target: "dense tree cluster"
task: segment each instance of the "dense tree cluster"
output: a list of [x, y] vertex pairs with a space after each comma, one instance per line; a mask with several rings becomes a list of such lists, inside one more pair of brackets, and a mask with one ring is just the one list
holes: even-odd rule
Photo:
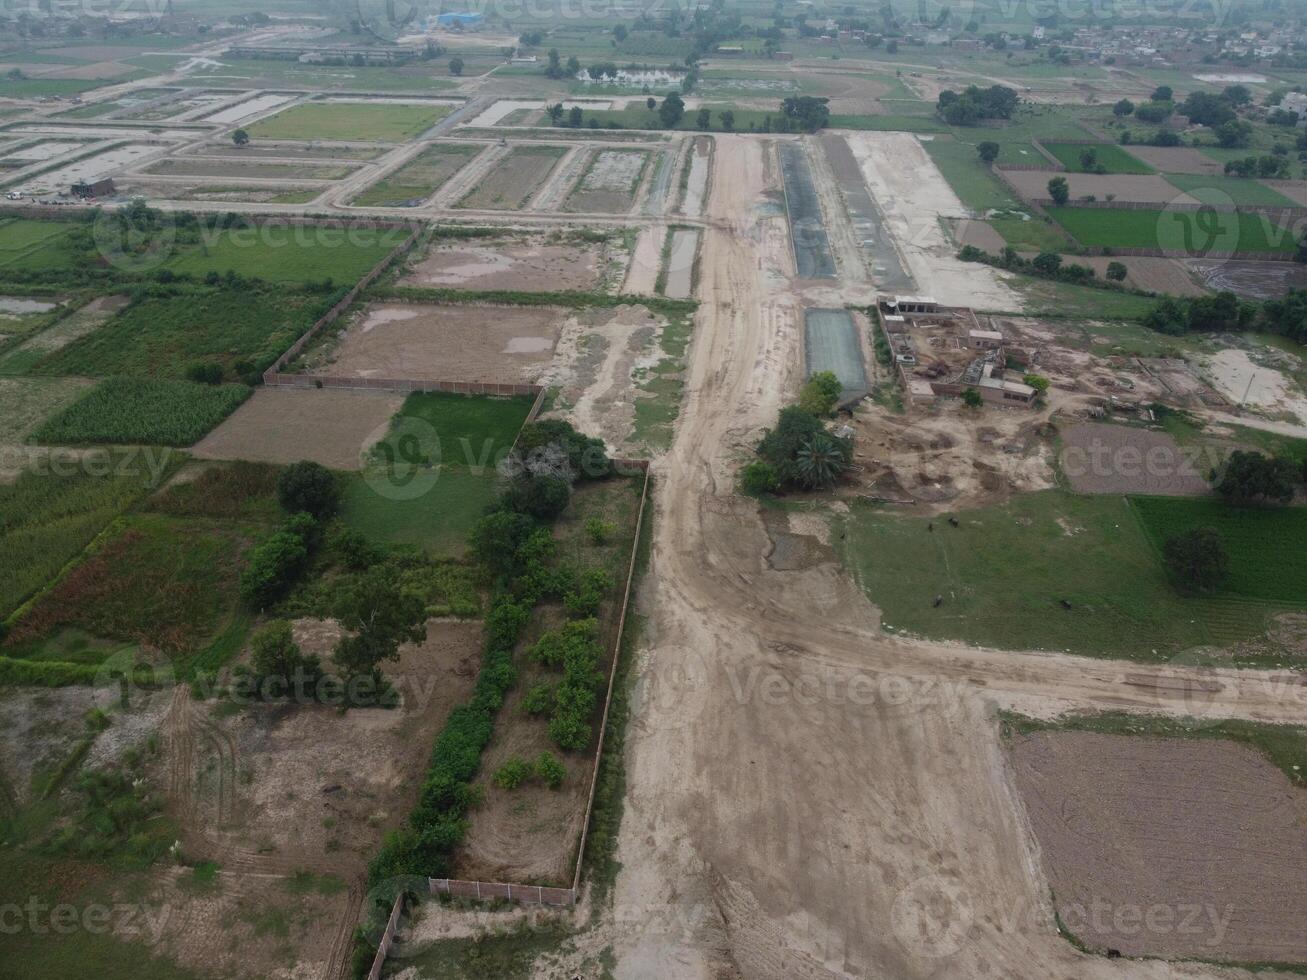
[[1000, 85], [994, 85], [983, 89], [972, 84], [960, 93], [950, 90], [941, 91], [937, 101], [937, 110], [940, 116], [951, 125], [975, 125], [985, 120], [998, 119], [1010, 119], [1018, 104], [1018, 95], [1014, 89]]

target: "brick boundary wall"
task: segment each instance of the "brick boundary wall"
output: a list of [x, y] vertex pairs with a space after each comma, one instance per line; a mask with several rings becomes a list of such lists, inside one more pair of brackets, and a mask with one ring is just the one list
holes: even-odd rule
[[525, 905], [537, 905], [555, 907], [570, 907], [575, 904], [576, 894], [573, 889], [507, 883], [429, 878], [430, 895], [444, 894], [453, 897], [480, 900], [502, 899]]
[[[1091, 201], [1069, 199], [1066, 204], [1060, 206], [1087, 209], [1131, 210], [1135, 211], [1156, 210], [1179, 213], [1195, 213], [1203, 211], [1213, 211], [1219, 213], [1241, 213], [1262, 215], [1271, 219], [1284, 219], [1295, 220], [1307, 218], [1307, 207], [1295, 206], [1212, 204], [1179, 202], [1169, 203], [1160, 202], [1095, 200]], [[1031, 204], [1037, 203], [1043, 207], [1056, 206], [1051, 198], [1025, 198]]]
[[487, 382], [373, 378], [277, 373], [264, 374], [263, 383], [269, 387], [324, 388], [397, 391], [402, 392], [440, 391], [456, 393], [508, 396], [539, 396], [544, 390], [540, 385]]
[[368, 974], [368, 980], [380, 980], [385, 961], [393, 944], [404, 902], [404, 893], [400, 892], [396, 897], [385, 929], [380, 940], [373, 962]]

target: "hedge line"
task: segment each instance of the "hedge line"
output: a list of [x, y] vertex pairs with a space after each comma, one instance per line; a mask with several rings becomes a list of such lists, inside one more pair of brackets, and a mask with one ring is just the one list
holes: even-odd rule
[[372, 298], [402, 300], [410, 302], [459, 303], [492, 303], [526, 306], [559, 306], [573, 308], [612, 308], [624, 305], [640, 305], [662, 314], [675, 315], [694, 313], [698, 308], [698, 302], [691, 300], [677, 300], [660, 297], [629, 295], [618, 296], [597, 292], [571, 291], [543, 292], [527, 292], [507, 290], [461, 290], [457, 289], [393, 286], [375, 290]]

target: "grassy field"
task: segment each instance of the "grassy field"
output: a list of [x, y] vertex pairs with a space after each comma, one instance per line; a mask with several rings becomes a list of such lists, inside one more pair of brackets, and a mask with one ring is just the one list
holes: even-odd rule
[[1256, 206], [1297, 207], [1298, 205], [1274, 189], [1254, 179], [1192, 174], [1167, 174], [1167, 181], [1203, 203], [1247, 205]]
[[53, 414], [75, 401], [89, 386], [89, 382], [79, 379], [50, 379], [0, 378], [0, 446], [22, 444], [31, 433]]
[[405, 239], [407, 234], [401, 229], [371, 229], [359, 227], [321, 226], [295, 227], [270, 223], [255, 229], [228, 229], [204, 232], [199, 243], [180, 246], [164, 267], [177, 274], [187, 274], [200, 278], [210, 272], [222, 274], [232, 271], [243, 277], [281, 283], [300, 283], [330, 279], [337, 285], [353, 285]]
[[433, 145], [383, 179], [367, 188], [349, 203], [358, 206], [417, 206], [432, 195], [451, 177], [481, 151], [482, 147], [470, 144], [447, 143]]
[[70, 241], [74, 231], [83, 227], [76, 223], [9, 218], [0, 220], [0, 275], [7, 273], [47, 272], [71, 266], [76, 259]]
[[1116, 145], [1107, 143], [1089, 146], [1082, 144], [1050, 142], [1042, 142], [1043, 147], [1063, 164], [1071, 172], [1095, 172], [1089, 168], [1084, 167], [1081, 161], [1081, 156], [1085, 151], [1093, 149], [1098, 165], [1102, 167], [1110, 174], [1151, 174], [1156, 172], [1154, 168], [1131, 155], [1127, 151]]
[[257, 526], [153, 514], [136, 514], [123, 519], [122, 525], [30, 607], [12, 628], [6, 643], [10, 649], [43, 639], [72, 626], [94, 637], [135, 643], [180, 656], [193, 654], [215, 637], [237, 612], [237, 585], [244, 552], [259, 531]]
[[[1008, 281], [1025, 296], [1024, 312], [1028, 314], [1061, 318], [1084, 318], [1096, 320], [1141, 320], [1155, 307], [1156, 299], [1124, 292], [1090, 287], [1018, 274], [1013, 274]], [[1170, 342], [1171, 338], [1159, 338], [1159, 342]]]
[[[890, 626], [922, 635], [1006, 648], [1064, 650], [1083, 654], [1149, 660], [1165, 659], [1193, 646], [1250, 638], [1262, 632], [1269, 607], [1240, 602], [1235, 616], [1223, 600], [1183, 598], [1169, 586], [1154, 546], [1137, 517], [1137, 501], [1116, 497], [1078, 497], [1057, 490], [1018, 496], [1007, 504], [964, 513], [958, 530], [937, 519], [934, 534], [927, 532], [928, 519], [893, 516], [860, 506], [844, 519], [844, 558]], [[934, 595], [945, 596], [941, 608], [931, 608]], [[1072, 602], [1071, 611], [1061, 608], [1063, 598]], [[914, 556], [908, 563], [894, 558], [905, 554]]]
[[478, 397], [442, 392], [423, 392], [410, 395], [392, 421], [390, 433], [372, 451], [379, 462], [420, 466], [460, 467], [474, 470], [492, 468], [510, 449], [530, 410], [534, 398], [528, 396], [505, 398]]
[[144, 494], [148, 484], [143, 474], [95, 476], [81, 471], [62, 477], [30, 470], [20, 475], [14, 483], [0, 484], [0, 617], [7, 617], [79, 553], [114, 518]]
[[303, 140], [313, 139], [404, 141], [420, 134], [453, 111], [454, 106], [436, 104], [311, 102], [294, 106], [252, 125], [248, 130], [252, 138]]
[[32, 370], [33, 374], [102, 377], [128, 375], [175, 379], [184, 377], [188, 366], [196, 362], [221, 364], [228, 378], [236, 377], [235, 364], [246, 360], [260, 371], [270, 364], [324, 312], [330, 297], [270, 288], [259, 289], [192, 289], [174, 295], [152, 296], [131, 305], [96, 330], [44, 358]]
[[1007, 244], [1021, 251], [1045, 251], [1060, 252], [1066, 250], [1073, 244], [1059, 226], [1039, 216], [1022, 217], [1010, 214], [988, 219], [988, 223], [1001, 235]]
[[1307, 509], [1296, 507], [1243, 508], [1231, 507], [1216, 499], [1150, 497], [1137, 499], [1134, 504], [1149, 538], [1159, 550], [1168, 537], [1193, 528], [1213, 527], [1222, 535], [1230, 558], [1230, 577], [1221, 594], [1244, 598], [1298, 605], [1307, 603]]
[[1023, 203], [1017, 199], [1004, 183], [987, 168], [979, 158], [975, 145], [947, 138], [931, 139], [923, 144], [928, 153], [963, 204], [978, 211], [1001, 210], [1025, 210]]
[[248, 398], [251, 389], [243, 385], [208, 385], [176, 380], [139, 378], [112, 378], [101, 383], [39, 427], [33, 437], [39, 444], [59, 446], [107, 444], [154, 445], [185, 447], [197, 442]]
[[461, 467], [445, 467], [433, 478], [414, 475], [408, 467], [392, 470], [376, 466], [360, 474], [350, 474], [344, 477], [341, 511], [342, 522], [377, 544], [415, 546], [438, 557], [462, 554], [471, 527], [495, 499], [500, 481], [494, 470], [477, 472]]
[[1084, 246], [1093, 246], [1183, 249], [1199, 254], [1209, 247], [1217, 251], [1260, 251], [1293, 252], [1297, 246], [1292, 232], [1275, 225], [1261, 215], [1228, 212], [1208, 213], [1170, 211], [1049, 207], [1048, 213]]

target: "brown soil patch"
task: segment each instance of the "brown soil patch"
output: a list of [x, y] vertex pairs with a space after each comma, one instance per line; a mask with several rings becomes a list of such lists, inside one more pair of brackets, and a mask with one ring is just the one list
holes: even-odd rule
[[400, 282], [406, 285], [535, 291], [579, 290], [588, 291], [597, 288], [603, 280], [605, 247], [600, 244], [549, 245], [537, 240], [532, 242], [479, 244], [463, 243], [435, 246]]
[[1098, 201], [1106, 201], [1109, 195], [1114, 195], [1114, 200], [1120, 202], [1164, 203], [1199, 203], [1159, 175], [1053, 173], [1037, 171], [1015, 171], [1004, 174], [1025, 197], [1044, 199], [1049, 197], [1047, 186], [1051, 177], [1062, 176], [1067, 180], [1071, 201], [1075, 201], [1092, 194]]
[[1307, 962], [1307, 798], [1256, 750], [1230, 742], [1117, 736], [1085, 732], [1057, 732], [1018, 737], [1011, 745], [1012, 764], [1059, 914], [1069, 930], [1090, 947], [1119, 949], [1123, 954], [1239, 961]]
[[1127, 266], [1128, 272], [1126, 284], [1144, 290], [1183, 296], [1196, 296], [1207, 295], [1208, 291], [1194, 276], [1181, 261], [1168, 258], [1152, 257], [1078, 256], [1068, 260], [1092, 267], [1101, 278], [1105, 278], [1108, 265], [1113, 262], [1120, 262]]
[[956, 220], [953, 225], [953, 234], [959, 246], [972, 246], [994, 254], [1001, 253], [1008, 242], [988, 222], [966, 218]]
[[1223, 163], [1217, 161], [1196, 149], [1184, 147], [1157, 147], [1138, 145], [1130, 145], [1127, 150], [1131, 155], [1163, 172], [1186, 174], [1224, 175]]
[[234, 413], [193, 448], [192, 455], [202, 459], [239, 460], [285, 464], [309, 459], [336, 470], [360, 470], [362, 454], [384, 435], [389, 421], [403, 404], [403, 394], [375, 391], [260, 388]]
[[309, 373], [350, 377], [507, 383], [531, 383], [551, 360], [565, 316], [560, 310], [545, 308], [429, 305], [391, 303], [370, 305], [353, 318], [335, 342], [305, 358]]
[[[470, 696], [479, 665], [482, 629], [480, 622], [430, 620], [426, 642], [402, 648], [400, 660], [383, 668], [404, 699], [398, 709], [352, 709], [345, 713], [327, 705], [254, 704], [222, 720], [203, 706], [179, 705], [168, 723], [183, 734], [170, 736], [170, 768], [192, 774], [189, 784], [175, 787], [174, 806], [188, 815], [185, 846], [231, 870], [287, 872], [304, 869], [350, 878], [362, 872], [387, 831], [400, 825], [416, 801], [434, 741], [450, 711]], [[297, 622], [296, 636], [305, 651], [327, 658], [340, 633], [333, 623]]]
[[534, 146], [517, 146], [497, 162], [493, 169], [466, 195], [456, 204], [458, 208], [515, 210], [522, 207], [551, 174], [558, 163], [567, 153], [567, 148], [548, 145]]
[[1083, 423], [1065, 427], [1062, 431], [1061, 469], [1077, 493], [1144, 494], [1177, 496], [1204, 495], [1211, 491], [1199, 468], [1205, 457], [1184, 452], [1170, 435], [1160, 431], [1110, 424]]
[[1267, 180], [1262, 182], [1302, 206], [1307, 206], [1307, 181], [1294, 181]]

